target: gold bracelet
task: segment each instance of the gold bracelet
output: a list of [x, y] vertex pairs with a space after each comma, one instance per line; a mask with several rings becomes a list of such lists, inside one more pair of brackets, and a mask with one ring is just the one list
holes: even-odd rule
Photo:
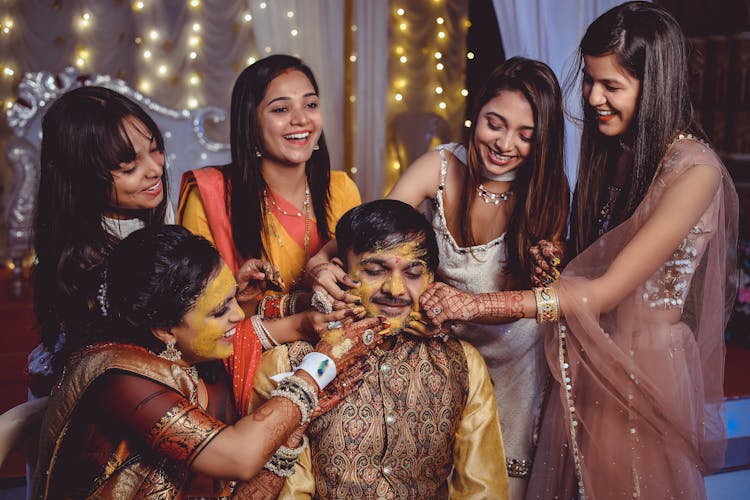
[[537, 287], [533, 289], [535, 295], [537, 310], [537, 314], [536, 319], [537, 323], [550, 323], [559, 321], [560, 317], [560, 309], [558, 296], [554, 288], [550, 287]]

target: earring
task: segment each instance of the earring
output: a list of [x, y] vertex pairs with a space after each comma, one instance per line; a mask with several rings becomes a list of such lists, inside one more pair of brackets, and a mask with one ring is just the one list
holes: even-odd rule
[[158, 356], [169, 361], [175, 362], [180, 360], [182, 356], [181, 351], [177, 348], [174, 340], [169, 340], [171, 341], [167, 342], [165, 348]]
[[318, 144], [316, 143], [313, 147], [313, 151], [318, 151], [320, 148]]
[[258, 148], [256, 148], [255, 151], [255, 156], [259, 158], [263, 157], [262, 156], [262, 154]]

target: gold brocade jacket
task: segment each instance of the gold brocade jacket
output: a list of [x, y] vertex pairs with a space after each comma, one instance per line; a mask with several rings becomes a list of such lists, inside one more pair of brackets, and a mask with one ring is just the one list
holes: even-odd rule
[[[494, 393], [485, 363], [478, 351], [469, 344], [458, 340], [425, 339], [401, 335], [391, 350], [375, 349], [366, 361], [370, 369], [358, 390], [329, 412], [311, 423], [307, 435], [310, 443], [293, 476], [289, 478], [279, 498], [389, 498], [482, 498], [505, 499], [508, 495], [508, 479]], [[265, 376], [289, 369], [289, 352], [294, 363], [303, 353], [292, 348], [281, 347], [267, 353], [256, 380], [257, 391], [267, 394], [271, 387]]]
[[[33, 478], [31, 498], [59, 498], [70, 495], [72, 491], [86, 491], [86, 498], [154, 498], [165, 499], [180, 498], [188, 475], [189, 465], [205, 444], [209, 442], [222, 428], [216, 429], [191, 438], [190, 450], [184, 450], [190, 455], [181, 463], [143, 452], [143, 446], [128, 440], [105, 435], [92, 428], [88, 418], [81, 414], [79, 404], [87, 389], [109, 369], [133, 373], [157, 382], [175, 390], [187, 399], [194, 389], [194, 384], [187, 374], [177, 366], [150, 353], [141, 347], [124, 344], [99, 344], [75, 355], [68, 364], [60, 382], [53, 391], [43, 423], [40, 439], [39, 457]], [[188, 414], [197, 408], [191, 404], [174, 406], [152, 431], [160, 433], [179, 422], [190, 422]], [[89, 471], [92, 467], [100, 470], [92, 484], [80, 484], [81, 478], [71, 477], [70, 471]], [[98, 444], [98, 449], [81, 449], [84, 436], [87, 442]], [[172, 447], [185, 445], [173, 436]], [[60, 473], [61, 464], [69, 473]]]

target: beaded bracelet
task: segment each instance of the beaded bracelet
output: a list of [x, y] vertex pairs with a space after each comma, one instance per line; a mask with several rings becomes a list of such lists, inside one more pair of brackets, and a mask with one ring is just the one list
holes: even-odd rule
[[276, 475], [285, 479], [291, 476], [294, 472], [294, 467], [296, 460], [290, 463], [283, 461], [279, 461], [277, 457], [274, 455], [264, 464], [263, 468]]
[[554, 288], [550, 287], [537, 287], [533, 289], [535, 296], [537, 310], [536, 323], [550, 323], [559, 321], [560, 317], [560, 308], [558, 296]]
[[298, 406], [301, 414], [300, 425], [309, 422], [311, 413], [318, 406], [318, 399], [316, 389], [303, 379], [295, 376], [289, 376], [281, 381], [277, 387], [270, 394], [271, 397], [283, 397], [291, 401]]

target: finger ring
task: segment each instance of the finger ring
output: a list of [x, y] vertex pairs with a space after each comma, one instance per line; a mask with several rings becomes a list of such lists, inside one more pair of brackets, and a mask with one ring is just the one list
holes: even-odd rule
[[325, 292], [318, 290], [312, 295], [311, 300], [311, 306], [320, 312], [324, 314], [328, 314], [333, 311], [333, 307], [332, 303], [330, 299]]
[[338, 329], [342, 327], [342, 325], [341, 321], [337, 321], [339, 320], [335, 321], [332, 321], [328, 322], [327, 327], [328, 330], [331, 330]]
[[438, 306], [434, 306], [436, 307], [433, 307], [432, 311], [436, 316], [442, 313], [442, 308]]
[[364, 345], [368, 346], [374, 342], [375, 336], [374, 332], [372, 329], [368, 329], [363, 332], [362, 336], [362, 340]]

